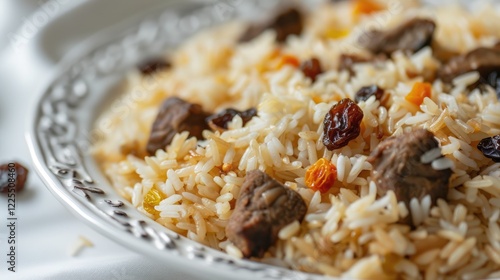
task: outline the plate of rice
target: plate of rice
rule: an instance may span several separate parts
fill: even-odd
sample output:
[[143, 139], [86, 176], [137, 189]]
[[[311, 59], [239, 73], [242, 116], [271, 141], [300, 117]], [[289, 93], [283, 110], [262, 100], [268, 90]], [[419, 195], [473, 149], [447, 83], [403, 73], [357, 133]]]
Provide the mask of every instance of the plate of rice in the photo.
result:
[[73, 212], [105, 235], [144, 254], [190, 270], [195, 264], [203, 277], [258, 279], [477, 279], [500, 278], [500, 50], [500, 7], [490, 2], [433, 4], [416, 1], [362, 0], [342, 1], [172, 1], [162, 10], [130, 23], [126, 32], [109, 32], [91, 39], [78, 57], [64, 64], [39, 99], [27, 139], [37, 170], [51, 191]]

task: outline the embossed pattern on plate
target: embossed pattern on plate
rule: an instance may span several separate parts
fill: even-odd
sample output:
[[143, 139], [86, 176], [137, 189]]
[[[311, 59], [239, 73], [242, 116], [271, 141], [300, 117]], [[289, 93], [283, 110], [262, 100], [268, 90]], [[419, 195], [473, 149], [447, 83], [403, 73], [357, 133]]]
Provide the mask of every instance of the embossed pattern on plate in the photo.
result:
[[322, 276], [312, 275], [249, 261], [236, 259], [183, 237], [161, 226], [140, 213], [114, 191], [98, 168], [88, 151], [92, 140], [99, 135], [99, 131], [92, 130], [97, 108], [103, 104], [110, 89], [124, 79], [133, 66], [152, 53], [171, 48], [201, 29], [236, 18], [249, 11], [259, 13], [275, 5], [277, 1], [256, 0], [250, 1], [233, 0], [209, 4], [192, 1], [178, 1], [159, 16], [144, 19], [140, 25], [131, 28], [123, 34], [105, 34], [90, 44], [91, 48], [83, 53], [75, 61], [61, 66], [60, 71], [42, 94], [36, 106], [27, 137], [30, 151], [38, 173], [51, 192], [66, 206], [98, 230], [126, 246], [165, 261], [180, 261], [185, 263], [187, 269], [194, 267], [209, 272], [234, 279], [234, 272], [238, 272], [238, 278], [269, 279], [324, 279]]

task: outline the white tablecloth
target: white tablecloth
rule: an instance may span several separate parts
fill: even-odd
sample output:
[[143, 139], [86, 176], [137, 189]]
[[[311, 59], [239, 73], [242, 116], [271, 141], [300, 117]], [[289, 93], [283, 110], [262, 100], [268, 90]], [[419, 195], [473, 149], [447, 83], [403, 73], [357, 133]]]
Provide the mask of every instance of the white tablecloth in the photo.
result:
[[[0, 195], [0, 279], [168, 279], [188, 279], [182, 272], [132, 251], [99, 234], [73, 215], [49, 193], [31, 166], [31, 161], [24, 138], [27, 120], [34, 105], [35, 98], [48, 81], [55, 66], [67, 50], [106, 24], [110, 24], [129, 13], [135, 11], [140, 3], [154, 2], [154, 0], [142, 1], [122, 1], [120, 5], [116, 5], [117, 0], [96, 1], [56, 0], [48, 1], [53, 6], [47, 6], [46, 1], [0, 0], [0, 162], [20, 161], [30, 169], [29, 177], [25, 190], [17, 194], [16, 201], [16, 243], [17, 247], [15, 272], [8, 271], [7, 256], [8, 252], [7, 235], [7, 195]], [[93, 242], [93, 247], [84, 248], [77, 256], [70, 256], [70, 250], [81, 236]], [[65, 15], [77, 11], [69, 17]]]

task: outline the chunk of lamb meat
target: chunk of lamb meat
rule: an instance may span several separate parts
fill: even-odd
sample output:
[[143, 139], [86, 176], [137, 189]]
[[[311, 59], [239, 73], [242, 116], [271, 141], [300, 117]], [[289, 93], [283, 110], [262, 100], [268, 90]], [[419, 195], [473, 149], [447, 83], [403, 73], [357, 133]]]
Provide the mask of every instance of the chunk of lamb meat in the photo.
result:
[[433, 21], [428, 19], [414, 18], [391, 30], [386, 31], [374, 30], [366, 33], [359, 37], [358, 42], [360, 45], [375, 54], [382, 54], [389, 55], [394, 52], [400, 50], [406, 52], [413, 53], [431, 44], [436, 25]]
[[[368, 160], [373, 166], [371, 173], [371, 179], [377, 184], [377, 190], [379, 195], [384, 195], [390, 190], [394, 191], [398, 201], [403, 201], [409, 209], [409, 205], [412, 198], [416, 198], [420, 200], [429, 194], [434, 206], [438, 198], [446, 199], [448, 192], [448, 183], [452, 172], [449, 168], [437, 170], [432, 167], [432, 160], [425, 159], [423, 160], [422, 156], [431, 150], [430, 154], [434, 153], [436, 149], [440, 149], [437, 141], [432, 133], [424, 129], [419, 129], [397, 136], [390, 137], [380, 143], [377, 147], [371, 154]], [[413, 225], [410, 214], [401, 222]], [[437, 158], [443, 157], [438, 153]]]
[[210, 114], [205, 113], [200, 105], [191, 103], [188, 102], [176, 97], [170, 97], [164, 101], [154, 122], [146, 149], [149, 154], [154, 154], [159, 149], [165, 149], [166, 146], [170, 144], [176, 134], [188, 130], [190, 135], [202, 140], [202, 131], [209, 128], [205, 120]]
[[438, 72], [438, 76], [444, 83], [451, 83], [453, 79], [463, 74], [474, 71], [478, 71], [480, 75], [480, 79], [479, 84], [487, 84], [494, 88], [499, 98], [500, 98], [500, 47], [495, 46], [491, 48], [481, 47], [471, 51], [464, 55], [457, 56], [453, 58], [446, 64], [442, 66]]
[[241, 193], [236, 203], [235, 209], [230, 218], [226, 228], [226, 233], [228, 238], [234, 245], [240, 249], [244, 257], [262, 257], [267, 250], [276, 242], [279, 231], [285, 226], [296, 220], [302, 221], [307, 211], [307, 207], [303, 199], [299, 194], [276, 181], [265, 173], [259, 170], [255, 170], [247, 173], [245, 180], [241, 188]]
[[275, 12], [274, 16], [266, 21], [259, 23], [255, 23], [250, 25], [242, 36], [240, 37], [239, 42], [247, 42], [257, 37], [262, 33], [267, 30], [274, 30], [276, 33], [276, 41], [280, 43], [284, 43], [289, 35], [300, 35], [302, 31], [303, 27], [303, 17], [301, 11], [295, 8], [287, 8], [281, 7], [281, 10]]

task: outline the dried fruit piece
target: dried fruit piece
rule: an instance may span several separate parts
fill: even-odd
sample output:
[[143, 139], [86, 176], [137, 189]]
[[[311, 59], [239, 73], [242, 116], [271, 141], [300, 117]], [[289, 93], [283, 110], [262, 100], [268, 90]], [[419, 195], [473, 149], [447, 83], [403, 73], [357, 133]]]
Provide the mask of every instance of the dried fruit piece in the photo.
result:
[[348, 142], [358, 137], [360, 133], [360, 125], [364, 115], [363, 112], [359, 106], [349, 98], [345, 98], [336, 104], [332, 106], [328, 113], [326, 115], [323, 123], [324, 127], [323, 143], [328, 150], [332, 150], [341, 148], [347, 145]]
[[152, 215], [156, 218], [159, 216], [159, 211], [157, 211], [154, 207], [158, 205], [162, 200], [166, 198], [166, 195], [165, 195], [155, 187], [152, 187], [144, 197], [143, 203], [143, 207], [145, 211]]
[[330, 28], [326, 30], [324, 35], [326, 38], [333, 39], [340, 39], [345, 37], [349, 35], [350, 31], [349, 29], [343, 28]]
[[243, 126], [255, 116], [257, 115], [257, 111], [255, 108], [251, 108], [245, 111], [240, 111], [232, 108], [228, 108], [216, 114], [209, 116], [206, 120], [210, 128], [215, 131], [216, 130], [220, 131], [228, 129], [228, 124], [234, 117], [234, 116], [238, 115], [242, 118]]
[[380, 11], [384, 9], [385, 8], [376, 2], [371, 0], [357, 0], [355, 1], [354, 2], [354, 6], [352, 11], [353, 15], [354, 18], [358, 17], [362, 15], [365, 15], [373, 13]]
[[432, 85], [428, 83], [422, 82], [416, 82], [413, 87], [412, 89], [405, 98], [408, 101], [418, 106], [420, 106], [423, 102], [424, 98], [426, 97], [430, 98], [431, 96], [432, 89]]
[[0, 165], [0, 192], [7, 193], [13, 186], [15, 191], [15, 192], [19, 192], [23, 190], [26, 182], [29, 171], [22, 165], [16, 162], [10, 162], [12, 163], [4, 164]]
[[375, 96], [376, 100], [380, 100], [382, 97], [384, 93], [384, 89], [376, 85], [369, 85], [371, 86], [366, 86], [361, 88], [355, 95], [355, 99], [356, 103], [360, 103], [359, 102], [368, 100], [371, 96]]
[[300, 67], [305, 76], [309, 78], [314, 82], [315, 81], [317, 76], [323, 72], [321, 66], [321, 65], [319, 60], [315, 58], [310, 58], [312, 59], [307, 60], [302, 63]]
[[495, 136], [482, 139], [478, 144], [477, 147], [483, 154], [485, 156], [491, 159], [495, 162], [500, 162], [500, 135], [495, 135]]
[[278, 63], [277, 68], [279, 69], [286, 65], [291, 65], [295, 67], [298, 67], [300, 63], [299, 59], [296, 56], [286, 54], [282, 56]]
[[239, 40], [239, 42], [247, 42], [253, 39], [258, 36], [263, 32], [269, 29], [276, 31], [276, 41], [280, 43], [284, 42], [289, 35], [298, 35], [302, 32], [303, 26], [303, 21], [301, 12], [298, 9], [292, 8], [280, 11], [276, 14], [273, 19], [263, 23], [251, 24]]
[[307, 186], [315, 191], [319, 190], [321, 193], [325, 193], [332, 187], [334, 183], [337, 178], [337, 170], [335, 166], [329, 161], [324, 158], [320, 158], [318, 161], [311, 166], [309, 168], [306, 172], [305, 178], [305, 182]]
[[142, 63], [138, 65], [138, 70], [144, 75], [151, 75], [155, 73], [160, 71], [165, 70], [171, 67], [171, 63], [161, 58], [157, 58], [155, 59], [151, 59]]

